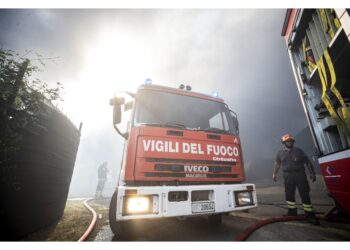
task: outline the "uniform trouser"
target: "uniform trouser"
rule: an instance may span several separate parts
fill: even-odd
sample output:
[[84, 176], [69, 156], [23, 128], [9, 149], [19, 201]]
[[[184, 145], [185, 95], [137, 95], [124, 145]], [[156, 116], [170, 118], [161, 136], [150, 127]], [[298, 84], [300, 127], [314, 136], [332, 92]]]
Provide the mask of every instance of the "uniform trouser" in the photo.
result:
[[96, 188], [96, 194], [97, 196], [99, 192], [101, 196], [102, 194], [102, 193], [105, 183], [106, 180], [104, 179], [100, 179], [102, 180], [98, 180], [98, 184]]
[[296, 214], [297, 209], [295, 199], [295, 192], [296, 188], [297, 188], [302, 201], [304, 210], [306, 214], [313, 214], [313, 210], [309, 193], [310, 191], [309, 183], [308, 182], [307, 177], [304, 171], [297, 171], [295, 172], [284, 172], [284, 176], [285, 192], [286, 198], [289, 214]]

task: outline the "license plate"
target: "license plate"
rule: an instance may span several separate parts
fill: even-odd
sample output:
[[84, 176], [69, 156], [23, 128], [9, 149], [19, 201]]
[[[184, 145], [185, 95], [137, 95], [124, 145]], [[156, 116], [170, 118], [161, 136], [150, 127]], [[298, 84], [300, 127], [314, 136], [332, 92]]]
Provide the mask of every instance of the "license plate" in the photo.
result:
[[215, 210], [215, 206], [214, 202], [202, 202], [200, 203], [192, 203], [192, 213], [197, 213], [210, 212], [214, 212]]

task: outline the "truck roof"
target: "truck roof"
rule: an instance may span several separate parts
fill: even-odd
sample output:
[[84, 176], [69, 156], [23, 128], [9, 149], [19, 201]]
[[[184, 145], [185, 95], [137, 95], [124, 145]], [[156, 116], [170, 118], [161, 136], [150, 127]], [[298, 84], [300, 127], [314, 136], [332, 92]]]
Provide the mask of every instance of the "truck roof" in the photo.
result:
[[184, 95], [188, 96], [195, 97], [208, 100], [213, 101], [224, 103], [224, 100], [221, 98], [215, 97], [208, 95], [196, 92], [194, 92], [183, 89], [168, 87], [159, 85], [147, 84], [143, 84], [137, 89], [140, 90], [153, 90], [162, 92], [166, 92], [175, 94]]

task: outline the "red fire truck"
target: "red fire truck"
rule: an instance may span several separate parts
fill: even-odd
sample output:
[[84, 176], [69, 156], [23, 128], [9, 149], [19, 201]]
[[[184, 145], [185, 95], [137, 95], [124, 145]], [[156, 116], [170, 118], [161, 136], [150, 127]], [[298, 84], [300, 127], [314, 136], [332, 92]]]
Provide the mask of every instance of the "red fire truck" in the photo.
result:
[[291, 63], [298, 90], [316, 148], [318, 152], [318, 158], [324, 181], [339, 210], [350, 212], [350, 114], [349, 110], [350, 102], [350, 24], [349, 9], [287, 9], [282, 32], [286, 42]]
[[222, 215], [233, 211], [250, 209], [257, 206], [256, 190], [254, 184], [244, 184], [244, 170], [240, 139], [238, 133], [238, 122], [236, 114], [218, 97], [192, 92], [190, 86], [180, 85], [179, 89], [155, 85], [147, 80], [147, 84], [141, 85], [136, 94], [128, 92], [122, 93], [111, 99], [110, 103], [113, 107], [113, 124], [116, 130], [125, 140], [121, 170], [116, 190], [111, 199], [109, 215], [111, 229], [116, 234], [124, 234], [132, 227], [136, 220], [169, 217], [208, 216], [209, 222], [216, 226], [221, 223]]

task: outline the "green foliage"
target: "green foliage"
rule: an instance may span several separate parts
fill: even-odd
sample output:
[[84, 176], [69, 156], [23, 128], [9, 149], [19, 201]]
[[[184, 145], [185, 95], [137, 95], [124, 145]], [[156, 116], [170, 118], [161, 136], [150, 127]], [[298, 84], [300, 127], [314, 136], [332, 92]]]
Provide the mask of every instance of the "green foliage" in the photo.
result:
[[[40, 71], [40, 68], [32, 64], [32, 61], [26, 58], [22, 58], [13, 51], [0, 48], [0, 175], [1, 181], [9, 182], [9, 177], [11, 172], [16, 166], [10, 162], [13, 159], [20, 148], [23, 130], [30, 126], [40, 125], [40, 118], [47, 114], [46, 105], [51, 105], [51, 101], [61, 100], [60, 95], [62, 88], [62, 84], [57, 82], [55, 88], [49, 88], [47, 84], [40, 81], [40, 79], [31, 79], [32, 74]], [[13, 178], [10, 182], [12, 186], [16, 187], [16, 182]], [[38, 60], [43, 66], [42, 58], [38, 56]]]

